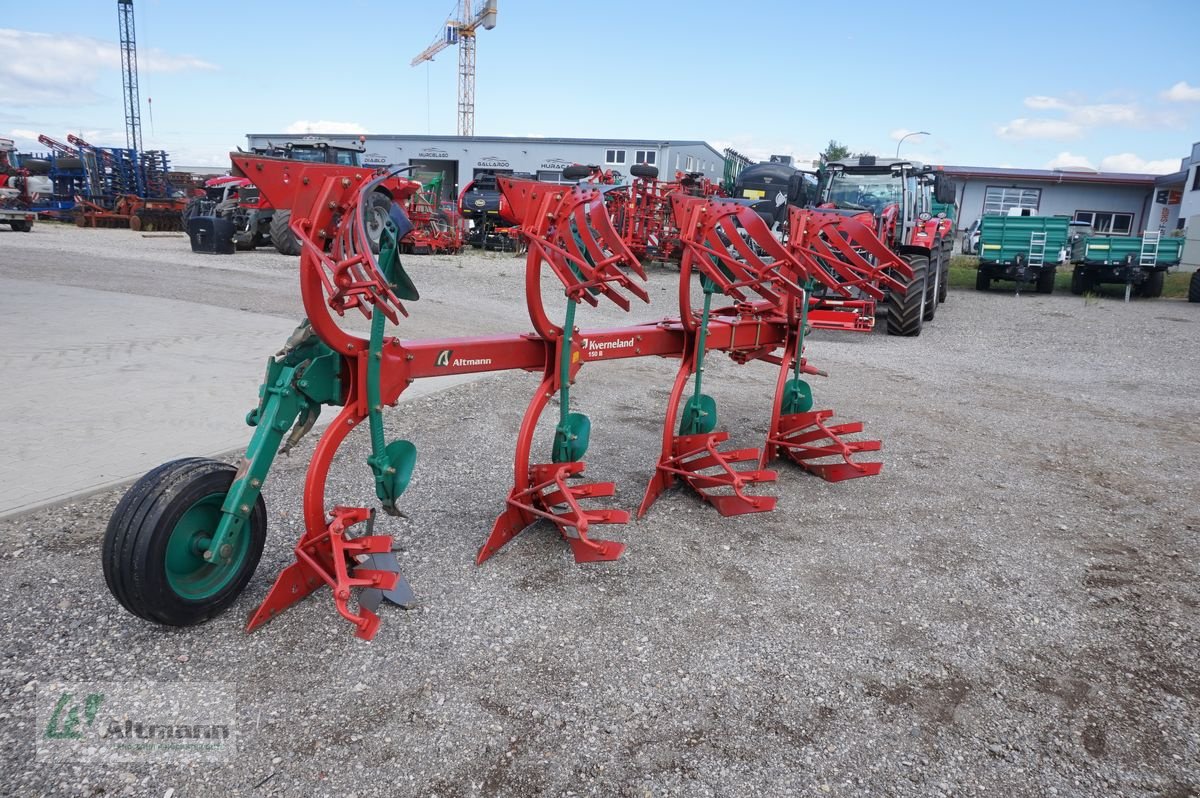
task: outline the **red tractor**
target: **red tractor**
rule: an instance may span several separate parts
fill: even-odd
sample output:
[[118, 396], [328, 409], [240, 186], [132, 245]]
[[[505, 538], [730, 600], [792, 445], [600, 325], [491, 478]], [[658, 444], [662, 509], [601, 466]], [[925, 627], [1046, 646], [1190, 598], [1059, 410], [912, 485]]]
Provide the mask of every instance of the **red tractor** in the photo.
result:
[[818, 208], [832, 210], [856, 219], [874, 230], [878, 239], [909, 265], [913, 273], [905, 292], [890, 291], [887, 298], [889, 335], [919, 336], [924, 322], [933, 320], [938, 304], [946, 299], [949, 262], [953, 241], [953, 221], [933, 212], [933, 202], [953, 203], [955, 191], [951, 179], [942, 172], [913, 161], [862, 156], [857, 158], [830, 162], [822, 169], [818, 191]]
[[27, 170], [16, 167], [10, 159], [14, 150], [14, 142], [9, 139], [0, 139], [0, 224], [8, 224], [15, 232], [30, 232], [38, 215], [31, 210], [31, 199], [30, 182], [39, 180], [49, 183], [46, 178], [31, 178]]

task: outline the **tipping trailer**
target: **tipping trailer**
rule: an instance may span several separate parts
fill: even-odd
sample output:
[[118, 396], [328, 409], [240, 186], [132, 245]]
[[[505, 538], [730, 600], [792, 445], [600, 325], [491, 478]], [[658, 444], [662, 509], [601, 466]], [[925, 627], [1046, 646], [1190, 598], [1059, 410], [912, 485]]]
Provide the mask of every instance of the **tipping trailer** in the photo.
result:
[[1149, 231], [1140, 237], [1116, 236], [1082, 236], [1072, 249], [1071, 259], [1074, 263], [1070, 292], [1080, 295], [1103, 283], [1127, 285], [1127, 296], [1132, 294], [1135, 289], [1141, 297], [1154, 298], [1162, 296], [1165, 274], [1169, 268], [1181, 264], [1183, 238], [1164, 237], [1157, 231]]
[[887, 291], [887, 330], [889, 334], [910, 337], [920, 335], [924, 322], [933, 320], [938, 304], [946, 300], [949, 262], [953, 244], [952, 223], [934, 213], [933, 202], [953, 203], [956, 195], [953, 181], [941, 171], [914, 161], [862, 156], [855, 158], [829, 162], [823, 167], [819, 187], [819, 209], [834, 209], [871, 227], [881, 242], [908, 264], [912, 271], [904, 292]]
[[1069, 249], [1069, 220], [1065, 217], [988, 215], [981, 219], [979, 247], [979, 263], [976, 282], [976, 290], [987, 291], [994, 280], [1014, 281], [1018, 292], [1022, 285], [1033, 283], [1036, 293], [1050, 294], [1053, 290], [1057, 267], [1066, 261]]

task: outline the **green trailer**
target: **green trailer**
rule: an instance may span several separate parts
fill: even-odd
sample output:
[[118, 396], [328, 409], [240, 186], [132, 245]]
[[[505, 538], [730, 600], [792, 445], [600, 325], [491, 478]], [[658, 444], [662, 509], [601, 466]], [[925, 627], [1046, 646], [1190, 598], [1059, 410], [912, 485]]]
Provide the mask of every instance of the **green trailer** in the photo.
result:
[[1037, 293], [1052, 294], [1057, 266], [1067, 259], [1069, 235], [1069, 220], [1065, 217], [1030, 216], [984, 216], [981, 221], [979, 245], [979, 263], [976, 285], [977, 290], [987, 291], [994, 280], [1006, 280], [1015, 282], [1018, 290], [1022, 284], [1033, 283]]
[[1128, 285], [1130, 295], [1136, 289], [1140, 296], [1150, 298], [1161, 296], [1166, 272], [1170, 267], [1180, 265], [1184, 240], [1182, 238], [1164, 237], [1157, 231], [1150, 231], [1140, 237], [1124, 236], [1083, 236], [1074, 246], [1072, 252], [1073, 269], [1071, 287], [1072, 294], [1082, 294], [1103, 283]]

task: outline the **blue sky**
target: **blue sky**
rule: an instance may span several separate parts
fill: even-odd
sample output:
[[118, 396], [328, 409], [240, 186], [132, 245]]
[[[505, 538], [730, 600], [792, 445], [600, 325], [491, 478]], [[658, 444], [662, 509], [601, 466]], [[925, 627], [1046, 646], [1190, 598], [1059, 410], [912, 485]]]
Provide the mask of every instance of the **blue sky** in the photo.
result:
[[[904, 142], [904, 155], [935, 163], [1026, 167], [1087, 166], [1112, 171], [1173, 171], [1200, 134], [1200, 62], [1194, 37], [1200, 28], [1200, 2], [1163, 0], [1141, 11], [1134, 2], [1010, 2], [922, 8], [864, 0], [841, 6], [795, 2], [552, 2], [548, 0], [500, 0], [498, 27], [478, 37], [476, 134], [701, 139], [757, 157], [780, 152], [811, 159], [833, 137], [857, 150], [891, 155], [904, 131], [930, 131]], [[433, 63], [410, 68], [409, 61], [438, 36], [454, 0], [367, 2], [135, 0], [145, 146], [168, 149], [178, 165], [220, 164], [248, 132], [455, 133], [457, 53], [446, 49]], [[31, 135], [79, 133], [96, 144], [124, 145], [116, 3], [111, 0], [57, 0], [53, 13], [8, 13], [0, 20], [0, 133], [28, 149]]]

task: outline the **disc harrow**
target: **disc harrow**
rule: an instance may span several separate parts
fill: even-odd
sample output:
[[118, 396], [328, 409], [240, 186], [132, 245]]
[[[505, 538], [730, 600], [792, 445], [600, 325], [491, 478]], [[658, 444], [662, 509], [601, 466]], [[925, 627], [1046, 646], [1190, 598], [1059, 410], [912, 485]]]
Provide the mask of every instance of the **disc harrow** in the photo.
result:
[[[804, 342], [814, 314], [827, 310], [817, 288], [844, 303], [875, 296], [908, 267], [884, 256], [870, 230], [830, 214], [794, 211], [792, 240], [782, 244], [746, 203], [710, 196], [670, 195], [672, 222], [679, 232], [681, 252], [677, 316], [618, 328], [581, 329], [575, 324], [578, 308], [608, 302], [624, 310], [649, 301], [646, 271], [610, 218], [609, 186], [592, 182], [569, 186], [506, 178], [498, 180], [513, 221], [527, 245], [525, 288], [532, 333], [430, 340], [404, 339], [389, 333], [420, 295], [399, 261], [400, 242], [410, 227], [401, 199], [392, 204], [377, 254], [372, 253], [365, 218], [374, 189], [394, 173], [312, 163], [291, 176], [300, 183], [289, 224], [301, 243], [300, 282], [306, 318], [268, 364], [257, 407], [246, 418], [256, 431], [231, 480], [215, 497], [206, 482], [199, 508], [179, 507], [179, 489], [154, 470], [129, 491], [162, 512], [115, 513], [107, 534], [116, 541], [149, 540], [152, 545], [105, 545], [105, 572], [115, 596], [134, 613], [181, 625], [206, 619], [229, 605], [248, 581], [261, 551], [262, 486], [276, 452], [291, 450], [316, 424], [322, 405], [341, 407], [316, 444], [304, 479], [303, 533], [294, 548], [295, 560], [279, 576], [246, 627], [251, 631], [325, 585], [331, 589], [336, 609], [364, 640], [377, 634], [381, 601], [410, 607], [415, 596], [399, 571], [391, 536], [374, 533], [375, 510], [327, 502], [327, 482], [333, 459], [349, 434], [366, 420], [372, 445], [367, 461], [382, 511], [395, 516], [417, 462], [417, 449], [410, 441], [386, 439], [382, 415], [417, 378], [517, 370], [542, 374], [517, 432], [511, 490], [476, 559], [481, 564], [539, 520], [556, 528], [579, 564], [620, 558], [626, 544], [594, 537], [595, 528], [628, 523], [630, 511], [610, 505], [617, 487], [610, 481], [583, 482], [593, 422], [572, 408], [571, 389], [584, 365], [649, 356], [679, 360], [665, 414], [659, 455], [637, 513], [643, 517], [663, 492], [680, 483], [725, 516], [774, 510], [778, 499], [761, 491], [778, 477], [771, 462], [783, 458], [828, 481], [879, 474], [880, 462], [858, 463], [856, 455], [881, 449], [878, 441], [850, 440], [863, 429], [859, 423], [829, 423], [832, 410], [814, 410], [808, 375], [823, 374], [805, 360]], [[757, 361], [779, 368], [769, 428], [762, 448], [727, 448], [731, 433], [719, 427], [716, 399], [704, 392], [705, 362], [719, 352], [742, 366]], [[159, 574], [168, 564], [132, 559], [163, 541], [188, 555], [189, 584], [215, 585], [211, 594], [183, 601], [151, 578], [138, 593], [113, 587], [124, 572]], [[550, 452], [535, 457], [533, 437], [554, 395], [559, 402]], [[543, 301], [542, 278], [551, 274], [561, 285], [566, 306], [558, 323]], [[369, 336], [355, 335], [337, 320], [354, 309], [369, 321]], [[214, 483], [228, 471], [187, 467]], [[182, 516], [188, 523], [146, 522]], [[253, 531], [258, 549], [242, 544]]]

